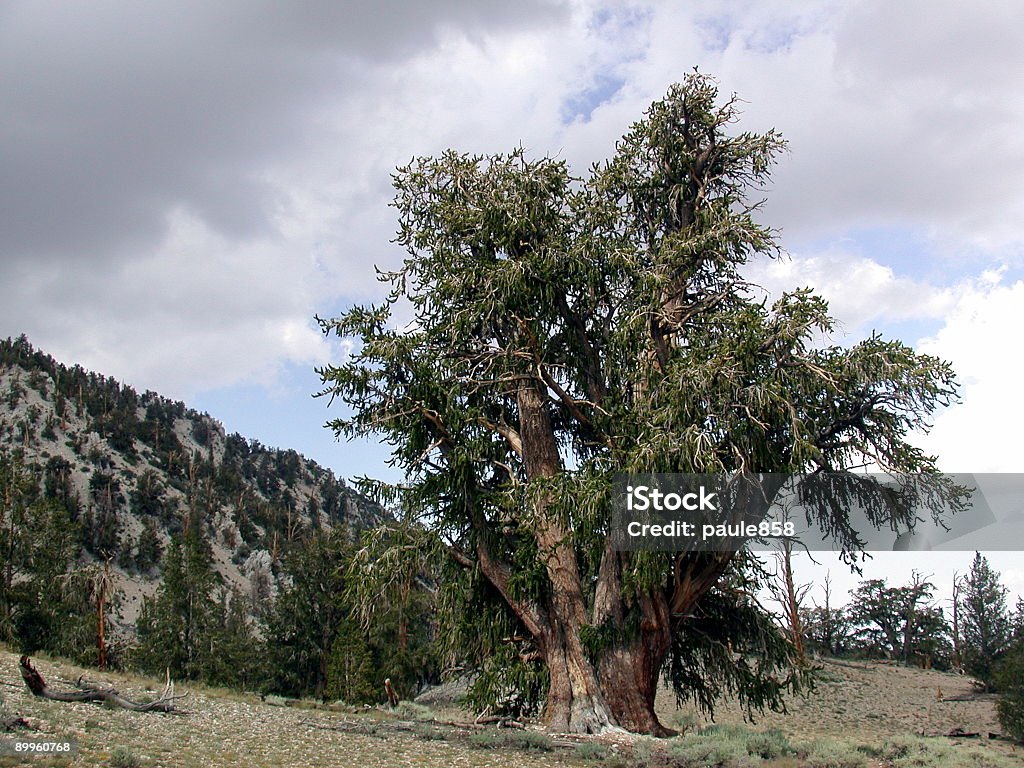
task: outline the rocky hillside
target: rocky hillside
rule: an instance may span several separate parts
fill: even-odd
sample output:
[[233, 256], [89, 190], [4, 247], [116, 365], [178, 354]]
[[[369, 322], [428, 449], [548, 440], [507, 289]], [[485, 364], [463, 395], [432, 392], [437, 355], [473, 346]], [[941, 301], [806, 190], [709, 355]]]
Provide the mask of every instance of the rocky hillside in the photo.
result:
[[212, 545], [216, 569], [228, 583], [255, 597], [274, 592], [274, 570], [289, 546], [311, 530], [345, 525], [354, 530], [375, 524], [387, 513], [327, 470], [292, 450], [270, 448], [236, 434], [228, 434], [216, 419], [149, 391], [140, 394], [131, 387], [78, 366], [68, 367], [32, 347], [24, 337], [0, 342], [0, 452], [14, 455], [40, 479], [41, 492], [64, 505], [80, 525], [85, 565], [94, 560], [111, 560], [124, 595], [122, 622], [133, 623], [143, 596], [155, 590], [160, 558], [172, 536], [188, 525], [203, 531]]

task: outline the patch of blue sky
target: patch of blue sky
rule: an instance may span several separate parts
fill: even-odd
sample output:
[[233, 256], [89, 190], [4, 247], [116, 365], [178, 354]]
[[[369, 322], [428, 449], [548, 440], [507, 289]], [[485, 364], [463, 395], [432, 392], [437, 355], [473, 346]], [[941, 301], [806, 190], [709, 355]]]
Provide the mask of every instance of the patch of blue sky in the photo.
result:
[[596, 76], [590, 86], [569, 96], [562, 104], [561, 113], [561, 119], [564, 124], [570, 124], [577, 121], [588, 123], [595, 109], [611, 100], [625, 84], [625, 78], [617, 75], [602, 73]]
[[889, 320], [876, 322], [863, 334], [866, 338], [871, 332], [876, 331], [884, 338], [888, 340], [898, 340], [909, 346], [917, 348], [922, 340], [935, 337], [945, 324], [946, 320], [937, 318], [916, 318], [896, 321]]
[[954, 249], [930, 236], [923, 228], [904, 225], [883, 225], [858, 228], [816, 236], [804, 240], [796, 239], [783, 243], [791, 253], [808, 255], [825, 252], [843, 252], [870, 259], [893, 270], [896, 275], [940, 286], [950, 286], [967, 279], [978, 277], [983, 271], [998, 268], [1005, 262], [991, 251], [965, 247]]
[[709, 52], [722, 52], [727, 49], [737, 28], [733, 18], [727, 14], [698, 16], [693, 22], [700, 36], [703, 47]]
[[204, 411], [223, 424], [228, 433], [235, 432], [248, 439], [255, 439], [267, 446], [293, 449], [348, 481], [355, 477], [364, 476], [389, 481], [399, 481], [400, 473], [387, 466], [390, 448], [373, 439], [346, 441], [336, 439], [332, 430], [325, 427], [327, 421], [347, 415], [346, 408], [337, 401], [328, 408], [328, 397], [314, 398], [313, 394], [322, 389], [321, 381], [311, 366], [288, 365], [280, 373], [276, 382], [269, 387], [259, 384], [238, 385], [200, 392], [186, 405], [200, 411]]
[[654, 17], [653, 9], [641, 5], [613, 3], [607, 6], [598, 8], [590, 15], [587, 26], [590, 30], [598, 35], [618, 35], [624, 32], [642, 32]]
[[708, 52], [719, 53], [726, 51], [731, 45], [738, 44], [747, 50], [758, 53], [769, 54], [787, 50], [795, 39], [806, 31], [806, 22], [795, 14], [773, 18], [771, 24], [760, 23], [752, 26], [741, 10], [739, 13], [722, 13], [701, 15], [695, 19], [694, 24], [701, 37], [702, 44]]
[[589, 35], [598, 41], [598, 49], [603, 51], [587, 84], [564, 99], [561, 108], [562, 123], [588, 122], [595, 109], [611, 100], [627, 83], [627, 78], [615, 71], [620, 68], [642, 57], [649, 40], [648, 27], [653, 17], [653, 10], [638, 5], [624, 4], [613, 4], [593, 10], [587, 22]]

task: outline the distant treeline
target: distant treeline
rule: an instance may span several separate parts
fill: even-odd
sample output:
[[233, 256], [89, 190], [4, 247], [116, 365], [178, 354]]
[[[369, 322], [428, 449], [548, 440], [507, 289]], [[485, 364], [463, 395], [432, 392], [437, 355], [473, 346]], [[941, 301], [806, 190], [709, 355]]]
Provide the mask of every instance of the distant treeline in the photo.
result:
[[838, 607], [831, 605], [832, 598], [827, 583], [822, 604], [801, 607], [799, 632], [808, 651], [834, 657], [895, 660], [903, 664], [943, 670], [962, 670], [990, 686], [998, 662], [1024, 639], [1024, 601], [1019, 598], [1012, 610], [1007, 603], [1007, 591], [1000, 581], [1000, 576], [980, 553], [976, 553], [968, 571], [954, 576], [953, 599], [945, 611], [935, 600], [936, 586], [926, 577], [916, 571], [907, 585], [891, 586], [883, 579], [863, 580], [851, 594], [848, 604]]
[[[422, 615], [423, 590], [412, 590], [403, 604], [357, 613], [349, 594], [349, 563], [361, 530], [387, 520], [387, 513], [327, 470], [291, 450], [274, 449], [225, 431], [210, 417], [149, 391], [142, 394], [114, 379], [57, 362], [22, 338], [0, 341], [0, 640], [24, 652], [48, 651], [88, 664], [132, 667], [161, 674], [167, 667], [175, 677], [283, 694], [373, 700], [380, 696], [385, 675], [406, 695], [434, 671], [429, 655], [430, 621]], [[154, 593], [124, 621], [132, 592]]]

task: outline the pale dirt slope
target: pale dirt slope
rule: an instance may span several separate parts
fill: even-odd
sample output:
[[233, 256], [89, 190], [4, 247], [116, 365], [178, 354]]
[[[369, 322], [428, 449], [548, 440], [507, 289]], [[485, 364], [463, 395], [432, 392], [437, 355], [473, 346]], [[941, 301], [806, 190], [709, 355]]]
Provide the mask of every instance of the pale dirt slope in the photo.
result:
[[[8, 712], [26, 717], [36, 730], [30, 738], [76, 737], [82, 751], [73, 761], [32, 758], [31, 765], [107, 766], [116, 747], [128, 748], [140, 761], [139, 766], [278, 768], [312, 766], [404, 766], [486, 768], [490, 766], [599, 766], [603, 763], [582, 760], [571, 748], [542, 753], [503, 749], [471, 749], [465, 739], [423, 740], [409, 730], [395, 730], [383, 712], [358, 713], [271, 706], [252, 694], [236, 694], [179, 683], [176, 692], [191, 691], [182, 705], [190, 714], [177, 716], [128, 712], [91, 704], [70, 704], [33, 699], [21, 681], [16, 654], [0, 650], [0, 692]], [[789, 714], [761, 716], [753, 728], [779, 727], [791, 740], [835, 739], [878, 747], [890, 737], [945, 732], [957, 727], [970, 731], [999, 731], [993, 700], [938, 701], [939, 688], [944, 697], [970, 692], [969, 680], [953, 675], [873, 663], [826, 662], [816, 692], [807, 698], [792, 700]], [[159, 693], [160, 682], [121, 674], [101, 674], [42, 657], [34, 662], [53, 688], [70, 688], [80, 675], [113, 685], [132, 699]], [[1024, 761], [1024, 751], [1005, 742], [964, 740], [964, 750], [979, 748], [995, 761], [972, 759], [971, 766], [1006, 765], [1005, 759]], [[664, 691], [657, 704], [666, 723], [695, 730], [702, 722], [689, 710], [676, 711], [671, 693]], [[663, 751], [667, 743], [648, 739], [613, 738], [612, 753], [627, 754], [634, 750]], [[742, 723], [742, 715], [735, 706], [722, 705], [715, 720], [720, 723]], [[436, 704], [437, 718], [472, 721], [472, 715]], [[329, 730], [339, 724], [381, 725], [377, 733]], [[801, 764], [788, 758], [778, 763], [758, 763], [773, 768], [796, 768]], [[622, 768], [635, 762], [614, 757], [603, 765]], [[26, 763], [0, 756], [0, 768]], [[942, 737], [933, 742], [946, 747], [956, 741]], [[882, 768], [882, 763], [867, 761], [872, 768]]]

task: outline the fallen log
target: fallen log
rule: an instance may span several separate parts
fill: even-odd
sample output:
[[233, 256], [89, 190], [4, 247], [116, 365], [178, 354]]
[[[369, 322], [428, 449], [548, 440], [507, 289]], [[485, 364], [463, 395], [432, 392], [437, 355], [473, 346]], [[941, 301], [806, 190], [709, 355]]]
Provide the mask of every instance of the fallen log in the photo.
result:
[[969, 732], [957, 727], [947, 732], [945, 735], [950, 738], [980, 738], [980, 732]]
[[26, 685], [34, 696], [49, 700], [65, 702], [108, 702], [124, 709], [139, 712], [154, 712], [184, 714], [181, 710], [176, 709], [175, 702], [186, 697], [189, 694], [174, 695], [173, 684], [168, 673], [166, 686], [160, 697], [150, 702], [137, 702], [124, 697], [113, 687], [102, 687], [79, 678], [77, 691], [57, 691], [50, 689], [44, 678], [32, 665], [28, 656], [22, 656], [20, 660], [21, 674]]

